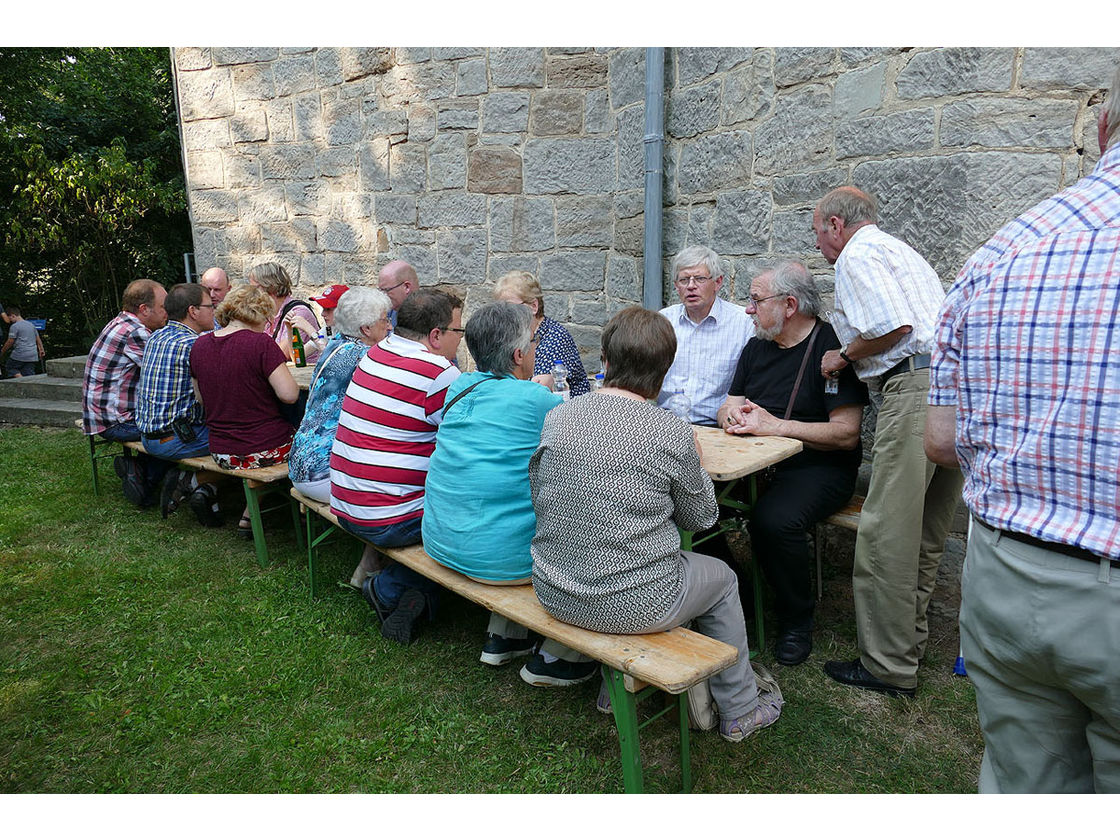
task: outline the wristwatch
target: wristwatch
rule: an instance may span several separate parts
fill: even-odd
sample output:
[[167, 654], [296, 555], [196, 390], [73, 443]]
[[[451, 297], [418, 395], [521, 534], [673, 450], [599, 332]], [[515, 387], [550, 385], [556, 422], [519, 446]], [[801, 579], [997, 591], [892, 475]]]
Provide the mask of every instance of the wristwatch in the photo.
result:
[[846, 348], [840, 351], [839, 354], [840, 358], [850, 365], [855, 362], [846, 354]]

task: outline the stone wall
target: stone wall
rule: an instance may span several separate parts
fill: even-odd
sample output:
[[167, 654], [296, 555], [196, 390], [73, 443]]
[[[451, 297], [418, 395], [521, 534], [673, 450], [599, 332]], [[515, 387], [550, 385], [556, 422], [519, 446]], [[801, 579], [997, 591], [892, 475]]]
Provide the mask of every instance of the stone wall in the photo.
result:
[[[415, 264], [423, 284], [447, 284], [465, 294], [468, 311], [489, 297], [487, 284], [511, 268], [527, 269], [541, 278], [549, 314], [568, 324], [589, 361], [596, 360], [599, 330], [614, 310], [641, 300], [643, 203], [644, 49], [523, 48], [213, 48], [176, 48], [174, 58], [198, 266], [222, 265], [236, 278], [265, 258], [283, 262], [306, 290], [332, 283], [374, 284], [379, 266], [398, 257]], [[698, 48], [667, 50], [664, 251], [666, 258], [686, 244], [708, 243], [731, 261], [726, 295], [741, 300], [760, 265], [779, 256], [805, 259], [827, 286], [832, 272], [815, 249], [810, 220], [814, 201], [832, 187], [851, 182], [879, 196], [882, 227], [907, 239], [949, 282], [971, 251], [1010, 218], [1089, 171], [1097, 159], [1095, 114], [1120, 52], [1093, 48]]]

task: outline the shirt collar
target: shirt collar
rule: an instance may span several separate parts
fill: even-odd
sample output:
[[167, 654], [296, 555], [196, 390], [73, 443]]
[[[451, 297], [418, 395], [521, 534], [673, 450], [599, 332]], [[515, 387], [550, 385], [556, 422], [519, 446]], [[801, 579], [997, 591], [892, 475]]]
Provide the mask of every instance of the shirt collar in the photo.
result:
[[1118, 142], [1103, 153], [1093, 171], [1095, 174], [1100, 170], [1110, 169], [1120, 167], [1120, 142]]
[[703, 323], [710, 318], [715, 322], [718, 323], [726, 312], [726, 307], [733, 306], [717, 295], [708, 314], [698, 322], [693, 322], [689, 316], [683, 303], [679, 304], [680, 308], [679, 322], [682, 324], [692, 324], [696, 326]]

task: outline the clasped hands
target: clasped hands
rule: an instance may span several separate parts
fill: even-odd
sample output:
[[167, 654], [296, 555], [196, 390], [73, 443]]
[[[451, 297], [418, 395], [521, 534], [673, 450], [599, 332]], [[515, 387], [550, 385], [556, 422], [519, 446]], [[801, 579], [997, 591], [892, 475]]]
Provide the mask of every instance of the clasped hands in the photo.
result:
[[726, 432], [730, 434], [747, 435], [780, 435], [779, 426], [781, 421], [765, 409], [747, 399], [743, 405], [734, 407], [728, 410]]

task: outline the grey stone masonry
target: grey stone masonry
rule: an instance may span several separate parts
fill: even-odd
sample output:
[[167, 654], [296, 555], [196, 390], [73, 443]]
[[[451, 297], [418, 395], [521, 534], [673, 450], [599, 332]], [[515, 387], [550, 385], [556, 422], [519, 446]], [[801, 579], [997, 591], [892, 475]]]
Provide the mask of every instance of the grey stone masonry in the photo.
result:
[[[465, 294], [468, 312], [489, 298], [492, 281], [513, 268], [534, 272], [545, 289], [548, 313], [569, 325], [590, 369], [598, 369], [598, 335], [611, 314], [642, 299], [645, 160], [645, 48], [421, 47], [341, 48], [189, 47], [172, 51], [197, 266], [221, 265], [238, 278], [256, 262], [275, 259], [288, 267], [304, 296], [331, 282], [375, 283], [379, 267], [398, 257], [414, 263], [423, 284], [452, 286]], [[1096, 117], [1120, 52], [1110, 48], [712, 47], [665, 49], [663, 192], [661, 265], [685, 245], [707, 243], [728, 259], [727, 297], [743, 301], [752, 275], [780, 258], [803, 259], [830, 297], [833, 271], [815, 248], [810, 219], [815, 202], [833, 187], [852, 183], [877, 195], [882, 228], [911, 242], [948, 284], [971, 253], [1009, 219], [1091, 171], [1097, 160]], [[662, 301], [673, 302], [676, 294], [663, 270]]]

